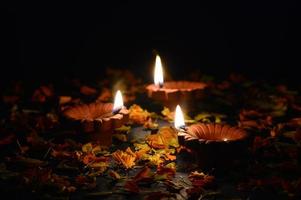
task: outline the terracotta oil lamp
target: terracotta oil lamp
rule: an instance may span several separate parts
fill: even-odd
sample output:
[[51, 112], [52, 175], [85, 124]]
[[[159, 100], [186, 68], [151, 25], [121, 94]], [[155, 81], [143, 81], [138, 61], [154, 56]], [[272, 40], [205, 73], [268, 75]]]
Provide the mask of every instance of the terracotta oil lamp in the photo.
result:
[[161, 59], [158, 55], [156, 57], [154, 75], [154, 84], [149, 84], [146, 88], [148, 95], [148, 97], [153, 99], [158, 102], [162, 103], [165, 106], [169, 107], [170, 109], [174, 109], [177, 104], [184, 102], [190, 103], [194, 100], [201, 98], [203, 95], [203, 91], [207, 84], [201, 82], [181, 81], [172, 81], [164, 82], [163, 73], [163, 69]]
[[209, 170], [213, 168], [221, 171], [228, 168], [232, 166], [233, 162], [238, 159], [246, 153], [246, 146], [245, 142], [248, 135], [243, 129], [236, 127], [224, 124], [217, 124], [211, 123], [207, 124], [201, 123], [194, 124], [186, 127], [183, 116], [180, 106], [177, 106], [175, 114], [175, 118], [174, 125], [178, 131], [178, 135], [180, 144], [184, 145], [193, 150], [197, 154], [196, 158], [198, 162], [199, 167]]
[[118, 90], [115, 97], [114, 104], [110, 103], [105, 103], [97, 102], [89, 104], [76, 105], [64, 111], [63, 114], [69, 120], [76, 123], [80, 128], [80, 130], [86, 133], [89, 139], [93, 140], [99, 143], [100, 145], [109, 146], [112, 144], [112, 135], [115, 129], [120, 127], [128, 121], [129, 112], [123, 105], [123, 101], [122, 96], [120, 91]]

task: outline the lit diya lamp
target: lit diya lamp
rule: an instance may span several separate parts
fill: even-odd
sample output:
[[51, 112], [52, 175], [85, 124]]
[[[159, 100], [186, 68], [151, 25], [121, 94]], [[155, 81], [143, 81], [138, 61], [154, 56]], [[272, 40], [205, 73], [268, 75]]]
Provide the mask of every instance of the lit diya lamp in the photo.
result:
[[201, 82], [181, 81], [172, 81], [164, 82], [162, 62], [161, 63], [161, 58], [157, 55], [156, 57], [154, 75], [154, 84], [151, 84], [146, 87], [148, 93], [148, 97], [153, 99], [159, 102], [172, 109], [181, 102], [185, 102], [189, 103], [203, 96], [203, 91], [207, 84]]
[[96, 140], [99, 144], [103, 145], [108, 146], [112, 144], [112, 135], [115, 129], [120, 127], [128, 121], [129, 115], [129, 111], [124, 107], [121, 92], [118, 90], [115, 96], [114, 104], [110, 103], [105, 103], [97, 102], [89, 104], [76, 105], [68, 109], [63, 112], [64, 116], [70, 120], [80, 125], [82, 131], [89, 134], [89, 139]]
[[178, 135], [180, 144], [184, 145], [192, 149], [196, 153], [199, 166], [204, 169], [221, 168], [225, 169], [233, 164], [234, 161], [240, 158], [246, 151], [246, 143], [247, 134], [244, 130], [240, 128], [227, 125], [211, 123], [207, 124], [201, 123], [194, 124], [189, 126], [185, 126], [183, 114], [179, 105], [177, 105], [175, 113], [174, 126], [178, 131]]

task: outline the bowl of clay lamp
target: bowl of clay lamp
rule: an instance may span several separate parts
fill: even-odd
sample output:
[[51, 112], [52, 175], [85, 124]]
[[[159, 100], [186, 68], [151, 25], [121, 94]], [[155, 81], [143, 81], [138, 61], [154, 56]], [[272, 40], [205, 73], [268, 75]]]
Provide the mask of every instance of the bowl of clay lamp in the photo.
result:
[[147, 93], [148, 97], [158, 102], [171, 109], [175, 109], [176, 105], [182, 102], [186, 102], [188, 104], [198, 99], [201, 99], [204, 95], [204, 89], [206, 88], [206, 84], [202, 82], [184, 81], [172, 81], [164, 82], [162, 65], [160, 57], [157, 55], [155, 64], [154, 79], [154, 84], [150, 84], [146, 86]]
[[100, 145], [109, 146], [112, 144], [112, 136], [115, 129], [120, 127], [128, 122], [129, 115], [129, 111], [123, 106], [123, 102], [122, 97], [119, 90], [116, 94], [114, 104], [110, 103], [104, 103], [98, 102], [87, 104], [82, 104], [73, 106], [63, 111], [63, 115], [72, 123], [74, 127], [85, 135], [87, 139], [92, 140], [100, 144]]
[[215, 169], [218, 171], [223, 171], [224, 169], [228, 169], [234, 166], [241, 158], [245, 158], [247, 154], [247, 139], [248, 135], [246, 131], [238, 127], [225, 124], [211, 123], [197, 123], [189, 126], [185, 126], [183, 114], [179, 106], [177, 106], [175, 117], [175, 127], [178, 131], [179, 143], [191, 149], [195, 157], [200, 168], [206, 170], [210, 170]]

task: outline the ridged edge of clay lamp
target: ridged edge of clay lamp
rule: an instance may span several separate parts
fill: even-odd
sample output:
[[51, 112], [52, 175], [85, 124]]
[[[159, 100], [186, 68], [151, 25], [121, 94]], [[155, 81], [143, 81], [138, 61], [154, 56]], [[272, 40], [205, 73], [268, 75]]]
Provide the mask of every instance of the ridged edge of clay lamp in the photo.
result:
[[77, 105], [69, 108], [63, 111], [63, 115], [68, 119], [73, 122], [79, 123], [82, 131], [86, 133], [90, 139], [95, 140], [101, 145], [110, 146], [112, 143], [112, 135], [115, 129], [120, 127], [128, 121], [129, 117], [129, 111], [125, 108], [120, 109], [117, 113], [112, 113], [113, 107], [113, 103], [105, 103], [95, 102], [97, 103], [85, 104]]
[[247, 149], [246, 140], [248, 136], [247, 132], [241, 128], [224, 124], [207, 124], [199, 123], [187, 127], [185, 132], [179, 133], [180, 137], [184, 137], [184, 145], [185, 145], [194, 150], [197, 154], [198, 162], [199, 166], [206, 169], [215, 168], [223, 168], [225, 169], [231, 165], [234, 159], [237, 159], [244, 155]]
[[151, 84], [146, 87], [148, 97], [153, 99], [164, 104], [166, 106], [171, 108], [175, 107], [175, 105], [180, 103], [181, 102], [189, 102], [195, 99], [200, 99], [203, 95], [202, 91], [206, 88], [206, 84], [201, 82], [181, 81], [171, 81], [169, 82], [165, 82], [162, 87], [160, 87], [154, 84]]

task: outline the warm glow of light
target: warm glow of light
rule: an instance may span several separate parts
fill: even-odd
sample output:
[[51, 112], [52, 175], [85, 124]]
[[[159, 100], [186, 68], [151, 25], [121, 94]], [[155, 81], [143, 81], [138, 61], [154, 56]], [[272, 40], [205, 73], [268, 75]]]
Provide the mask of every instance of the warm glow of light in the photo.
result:
[[183, 113], [180, 106], [178, 105], [177, 105], [175, 113], [175, 116], [174, 125], [176, 129], [180, 129], [184, 127], [185, 127], [185, 125]]
[[113, 112], [119, 110], [123, 108], [123, 100], [122, 95], [120, 91], [121, 90], [118, 90], [115, 96], [113, 110]]
[[228, 139], [226, 138], [224, 138], [224, 141], [228, 141]]
[[164, 81], [163, 78], [163, 72], [161, 59], [159, 55], [156, 56], [155, 66], [154, 77], [154, 81], [155, 85], [160, 86], [162, 86]]

